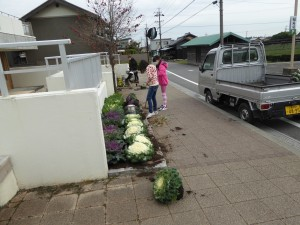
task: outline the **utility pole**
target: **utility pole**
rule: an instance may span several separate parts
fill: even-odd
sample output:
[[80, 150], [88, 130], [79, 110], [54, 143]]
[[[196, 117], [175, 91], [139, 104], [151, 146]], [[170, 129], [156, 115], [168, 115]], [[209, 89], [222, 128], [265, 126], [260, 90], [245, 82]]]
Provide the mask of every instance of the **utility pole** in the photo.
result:
[[147, 30], [148, 32], [147, 23], [145, 29], [145, 34], [146, 46], [147, 58], [149, 64], [149, 47], [148, 43]]
[[160, 44], [159, 52], [161, 53], [162, 46], [161, 35], [161, 22], [164, 22], [162, 21], [161, 20], [161, 16], [164, 16], [160, 10], [160, 8], [158, 8], [158, 12], [156, 12], [155, 17], [158, 17], [159, 19], [158, 24], [159, 22], [159, 30]]
[[[292, 70], [294, 67], [294, 57], [295, 51], [296, 35], [296, 26], [294, 31], [292, 31], [293, 33], [292, 40], [291, 55], [290, 66]], [[297, 18], [297, 12], [298, 4], [298, 0], [295, 0], [294, 16], [295, 17]]]
[[224, 45], [223, 32], [223, 0], [221, 0], [219, 1], [220, 5], [220, 45], [222, 46]]

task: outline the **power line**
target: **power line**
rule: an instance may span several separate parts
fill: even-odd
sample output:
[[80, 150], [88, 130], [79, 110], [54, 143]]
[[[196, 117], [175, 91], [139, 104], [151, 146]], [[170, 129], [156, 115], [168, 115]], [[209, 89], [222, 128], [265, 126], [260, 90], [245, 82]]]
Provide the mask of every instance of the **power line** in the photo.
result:
[[163, 24], [163, 26], [169, 22], [173, 19], [183, 11], [195, 1], [196, 0], [192, 0], [191, 2], [180, 11], [170, 19], [166, 22]]
[[171, 30], [177, 27], [178, 26], [179, 26], [196, 15], [201, 12], [207, 8], [214, 3], [210, 3], [210, 4], [203, 8], [202, 9], [191, 16], [187, 18], [187, 19], [173, 27], [164, 32], [163, 33], [163, 34], [166, 33]]

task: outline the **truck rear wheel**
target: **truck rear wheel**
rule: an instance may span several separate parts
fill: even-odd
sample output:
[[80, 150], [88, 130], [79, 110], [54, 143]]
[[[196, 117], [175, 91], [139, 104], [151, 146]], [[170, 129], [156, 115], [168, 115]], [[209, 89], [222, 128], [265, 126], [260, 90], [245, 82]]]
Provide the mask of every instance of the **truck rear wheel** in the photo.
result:
[[253, 114], [248, 104], [246, 103], [241, 103], [238, 109], [239, 117], [243, 120], [249, 123], [252, 123], [254, 119], [253, 116]]
[[210, 90], [207, 90], [205, 93], [205, 100], [206, 102], [211, 104], [215, 104], [215, 100], [214, 102], [212, 94]]

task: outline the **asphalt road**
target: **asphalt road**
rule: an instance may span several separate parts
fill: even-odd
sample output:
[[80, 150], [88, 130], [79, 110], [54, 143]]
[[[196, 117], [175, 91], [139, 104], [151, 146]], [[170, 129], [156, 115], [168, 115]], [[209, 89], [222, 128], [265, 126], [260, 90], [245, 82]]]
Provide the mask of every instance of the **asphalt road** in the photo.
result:
[[[296, 147], [300, 147], [300, 116], [296, 118], [284, 118], [268, 120], [261, 122], [257, 122], [253, 125], [268, 132], [274, 133], [276, 135], [282, 136], [284, 142], [285, 138], [288, 142], [292, 142]], [[171, 81], [193, 92], [198, 93], [198, 81], [199, 67], [191, 65], [185, 65], [172, 62], [168, 62], [169, 64], [168, 73], [170, 81]], [[272, 63], [267, 65], [267, 73], [274, 74], [282, 74], [283, 68], [289, 66], [289, 63]], [[238, 117], [237, 113], [231, 107], [218, 106], [223, 110], [232, 114]], [[300, 67], [300, 62], [296, 62], [294, 66]]]

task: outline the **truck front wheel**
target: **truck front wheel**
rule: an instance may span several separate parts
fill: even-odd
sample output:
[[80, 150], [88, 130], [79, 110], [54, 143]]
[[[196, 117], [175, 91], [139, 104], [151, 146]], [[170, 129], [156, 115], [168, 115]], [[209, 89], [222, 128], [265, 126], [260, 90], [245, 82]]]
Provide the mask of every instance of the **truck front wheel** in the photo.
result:
[[215, 104], [215, 100], [214, 102], [212, 94], [210, 90], [207, 90], [205, 93], [205, 100], [206, 102], [211, 104]]
[[253, 114], [248, 104], [246, 103], [241, 103], [238, 109], [239, 117], [243, 120], [249, 123], [252, 123], [253, 121]]

